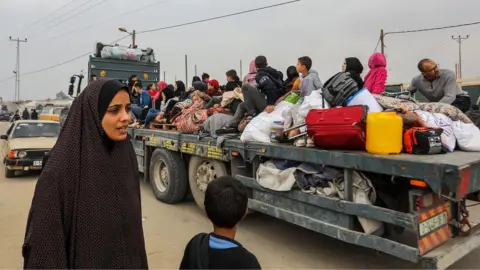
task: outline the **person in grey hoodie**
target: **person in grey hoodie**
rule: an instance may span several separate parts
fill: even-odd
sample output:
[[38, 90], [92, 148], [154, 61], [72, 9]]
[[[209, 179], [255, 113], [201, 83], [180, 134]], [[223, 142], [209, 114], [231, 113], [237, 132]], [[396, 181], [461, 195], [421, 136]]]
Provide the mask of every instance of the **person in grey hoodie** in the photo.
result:
[[[301, 76], [302, 78], [300, 86], [300, 99], [290, 113], [292, 113], [293, 124], [296, 125], [304, 123], [305, 119], [300, 119], [297, 117], [298, 111], [305, 98], [310, 95], [313, 91], [321, 89], [323, 85], [320, 79], [317, 71], [312, 69], [312, 62], [311, 57], [305, 56], [299, 58], [297, 64], [297, 71]], [[312, 139], [308, 137], [299, 138], [295, 141], [294, 145], [298, 147], [315, 147]], [[304, 127], [303, 129], [291, 131], [289, 135], [292, 136], [298, 135], [301, 132], [305, 132]]]
[[297, 64], [297, 71], [302, 77], [302, 81], [300, 85], [300, 97], [299, 104], [303, 103], [304, 98], [312, 93], [312, 91], [322, 89], [323, 85], [320, 79], [317, 71], [311, 68], [312, 66], [312, 61], [310, 57], [306, 56], [299, 58]]

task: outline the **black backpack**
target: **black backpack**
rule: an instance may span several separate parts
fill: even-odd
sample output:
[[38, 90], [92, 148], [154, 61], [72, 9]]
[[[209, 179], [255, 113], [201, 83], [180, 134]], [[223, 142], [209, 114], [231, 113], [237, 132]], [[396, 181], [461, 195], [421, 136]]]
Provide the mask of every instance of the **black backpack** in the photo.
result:
[[335, 75], [328, 80], [324, 85], [322, 94], [324, 99], [328, 102], [331, 107], [342, 106], [348, 99], [350, 97], [358, 91], [358, 85], [354, 79], [351, 76], [349, 72], [340, 72]]

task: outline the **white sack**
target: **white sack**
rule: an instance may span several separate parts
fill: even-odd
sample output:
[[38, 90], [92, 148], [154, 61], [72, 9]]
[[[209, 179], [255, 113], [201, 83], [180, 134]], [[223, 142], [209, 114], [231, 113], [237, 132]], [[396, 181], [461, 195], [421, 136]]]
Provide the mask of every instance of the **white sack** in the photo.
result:
[[458, 142], [459, 148], [464, 151], [476, 152], [480, 151], [480, 129], [472, 123], [464, 123], [460, 121], [454, 121], [453, 124], [453, 131]]
[[442, 128], [443, 132], [441, 136], [442, 146], [451, 153], [455, 150], [456, 142], [456, 137], [455, 137], [452, 125], [453, 125], [453, 121], [447, 116], [443, 114], [426, 112], [427, 111], [416, 110], [415, 112], [421, 117], [427, 127], [432, 128]]

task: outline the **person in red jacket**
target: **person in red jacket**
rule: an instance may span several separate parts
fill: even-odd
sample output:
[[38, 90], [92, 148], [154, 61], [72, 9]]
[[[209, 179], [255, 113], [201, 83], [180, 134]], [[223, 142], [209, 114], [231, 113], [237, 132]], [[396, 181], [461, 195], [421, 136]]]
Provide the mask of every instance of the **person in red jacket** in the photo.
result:
[[369, 66], [370, 70], [365, 78], [365, 82], [364, 87], [368, 89], [372, 94], [380, 94], [384, 92], [387, 79], [387, 71], [386, 67], [387, 63], [384, 55], [380, 53], [374, 53], [369, 60]]

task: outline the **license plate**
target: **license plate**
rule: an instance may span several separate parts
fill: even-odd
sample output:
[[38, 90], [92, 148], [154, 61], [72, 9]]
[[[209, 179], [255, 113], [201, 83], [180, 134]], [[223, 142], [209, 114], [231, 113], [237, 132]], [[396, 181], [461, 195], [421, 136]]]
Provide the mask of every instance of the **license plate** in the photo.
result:
[[419, 227], [419, 231], [420, 237], [425, 237], [423, 236], [427, 235], [443, 226], [447, 225], [447, 212], [445, 211], [425, 221], [420, 223]]
[[443, 204], [432, 209], [425, 210], [420, 212], [418, 216], [418, 245], [419, 251], [421, 255], [425, 254], [446, 242], [451, 238], [451, 232], [448, 223], [451, 218], [450, 209], [450, 203]]
[[33, 164], [33, 166], [38, 166], [38, 167], [42, 166], [42, 161], [34, 161]]

